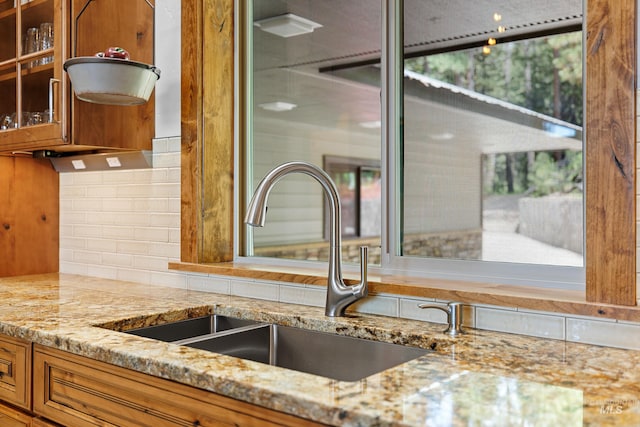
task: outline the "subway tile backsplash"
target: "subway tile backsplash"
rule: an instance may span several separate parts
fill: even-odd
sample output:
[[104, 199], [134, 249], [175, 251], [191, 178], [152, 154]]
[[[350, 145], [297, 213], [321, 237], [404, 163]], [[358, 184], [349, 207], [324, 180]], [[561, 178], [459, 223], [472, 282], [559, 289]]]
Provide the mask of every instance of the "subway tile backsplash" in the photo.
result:
[[[167, 263], [180, 260], [180, 138], [174, 137], [154, 140], [153, 159], [154, 168], [149, 170], [60, 173], [60, 272], [70, 273], [257, 298], [283, 302], [323, 307], [326, 295], [323, 288], [294, 284], [266, 282], [168, 270]], [[640, 350], [640, 323], [609, 320], [482, 305], [464, 307], [464, 324], [469, 327], [600, 345]], [[436, 310], [422, 310], [416, 307], [419, 303], [440, 304], [444, 302], [386, 294], [380, 296], [370, 297], [355, 306], [361, 312], [442, 323], [446, 320], [444, 314]]]
[[564, 317], [555, 315], [544, 315], [524, 312], [503, 310], [490, 309], [479, 307], [476, 310], [476, 327], [482, 329], [521, 334], [562, 340], [565, 336], [565, 321]]

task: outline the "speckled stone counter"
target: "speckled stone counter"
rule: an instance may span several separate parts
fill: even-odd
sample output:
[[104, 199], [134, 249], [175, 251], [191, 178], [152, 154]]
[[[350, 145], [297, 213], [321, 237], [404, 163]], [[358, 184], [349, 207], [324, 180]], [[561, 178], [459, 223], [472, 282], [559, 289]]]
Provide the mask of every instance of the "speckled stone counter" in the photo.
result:
[[[324, 309], [79, 276], [54, 274], [0, 279], [0, 332], [105, 362], [212, 391], [223, 395], [328, 424], [350, 426], [455, 426], [480, 425], [503, 426], [520, 425], [543, 426], [640, 426], [640, 352], [585, 345], [474, 330], [461, 337], [453, 339], [441, 333], [442, 325], [376, 316], [360, 315], [333, 319], [324, 317]], [[356, 382], [339, 381], [125, 334], [117, 331], [205, 314], [212, 312], [256, 320], [422, 347], [431, 350], [427, 355]]]

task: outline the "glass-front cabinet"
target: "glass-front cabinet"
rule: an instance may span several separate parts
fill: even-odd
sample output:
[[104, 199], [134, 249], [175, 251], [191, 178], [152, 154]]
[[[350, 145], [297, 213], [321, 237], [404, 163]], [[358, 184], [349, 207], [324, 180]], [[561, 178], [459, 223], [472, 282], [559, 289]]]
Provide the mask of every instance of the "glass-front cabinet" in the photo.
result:
[[63, 0], [0, 0], [0, 152], [30, 150], [64, 144], [67, 137], [67, 129], [64, 96], [66, 84], [63, 77], [62, 65], [66, 52], [67, 29], [63, 17], [67, 11]]

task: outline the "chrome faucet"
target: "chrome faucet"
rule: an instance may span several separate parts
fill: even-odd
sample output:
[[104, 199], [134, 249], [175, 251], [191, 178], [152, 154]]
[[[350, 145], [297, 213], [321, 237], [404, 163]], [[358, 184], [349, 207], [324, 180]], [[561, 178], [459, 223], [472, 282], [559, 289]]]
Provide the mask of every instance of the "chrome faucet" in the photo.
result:
[[326, 198], [329, 204], [330, 237], [328, 282], [325, 315], [332, 317], [344, 316], [347, 307], [368, 294], [367, 272], [368, 250], [366, 246], [360, 247], [361, 279], [360, 283], [353, 285], [347, 285], [343, 282], [341, 267], [341, 208], [338, 191], [335, 184], [326, 172], [312, 164], [304, 162], [288, 162], [276, 167], [267, 174], [259, 184], [249, 204], [245, 220], [248, 225], [264, 227], [267, 206], [266, 203], [270, 192], [275, 183], [285, 176], [292, 173], [301, 173], [311, 176], [319, 182], [324, 190]]

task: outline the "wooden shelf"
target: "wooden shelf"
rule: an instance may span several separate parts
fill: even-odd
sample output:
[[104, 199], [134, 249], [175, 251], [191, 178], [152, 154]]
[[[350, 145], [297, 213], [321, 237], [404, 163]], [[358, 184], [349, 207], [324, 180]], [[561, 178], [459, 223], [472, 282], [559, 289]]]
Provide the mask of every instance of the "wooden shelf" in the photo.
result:
[[4, 73], [0, 72], [0, 83], [6, 81], [14, 80], [15, 81], [17, 73], [14, 71], [10, 71], [12, 72]]
[[0, 21], [5, 18], [15, 16], [16, 12], [16, 8], [13, 5], [13, 0], [0, 0]]
[[11, 9], [1, 12], [0, 13], [0, 21], [1, 21], [6, 18], [12, 18], [14, 17], [16, 13], [16, 9]]
[[23, 77], [37, 75], [45, 73], [47, 73], [51, 74], [53, 70], [53, 63], [47, 63], [49, 64], [38, 65], [34, 67], [30, 68], [23, 69], [21, 70], [21, 74]]

